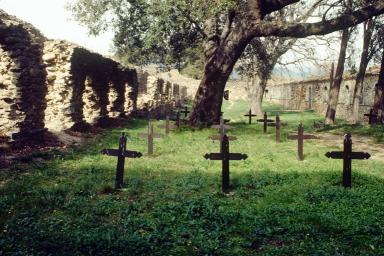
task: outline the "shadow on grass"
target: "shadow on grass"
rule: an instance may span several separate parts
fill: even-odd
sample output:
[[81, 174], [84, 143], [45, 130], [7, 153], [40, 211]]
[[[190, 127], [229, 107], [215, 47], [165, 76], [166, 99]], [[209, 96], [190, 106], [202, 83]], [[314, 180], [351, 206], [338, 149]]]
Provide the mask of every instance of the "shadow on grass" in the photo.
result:
[[77, 170], [81, 178], [74, 183], [71, 179], [63, 180], [58, 186], [54, 184], [30, 187], [10, 184], [2, 189], [1, 206], [2, 215], [1, 252], [5, 255], [18, 252], [22, 254], [48, 254], [54, 251], [64, 254], [83, 254], [102, 255], [108, 252], [114, 255], [123, 255], [129, 251], [130, 255], [159, 254], [200, 252], [196, 254], [227, 255], [257, 252], [268, 254], [330, 254], [339, 253], [353, 255], [357, 252], [364, 254], [371, 252], [370, 244], [379, 251], [384, 248], [381, 240], [376, 238], [384, 235], [382, 214], [384, 207], [382, 203], [384, 193], [383, 180], [369, 175], [354, 174], [352, 190], [340, 187], [340, 173], [321, 171], [310, 173], [297, 172], [285, 173], [254, 171], [243, 173], [234, 172], [231, 176], [235, 194], [231, 196], [220, 194], [220, 170], [216, 173], [194, 170], [184, 173], [174, 170], [153, 170], [146, 168], [134, 169], [126, 173], [126, 190], [116, 193], [105, 193], [106, 183], [113, 183], [113, 172], [100, 169], [91, 171]]

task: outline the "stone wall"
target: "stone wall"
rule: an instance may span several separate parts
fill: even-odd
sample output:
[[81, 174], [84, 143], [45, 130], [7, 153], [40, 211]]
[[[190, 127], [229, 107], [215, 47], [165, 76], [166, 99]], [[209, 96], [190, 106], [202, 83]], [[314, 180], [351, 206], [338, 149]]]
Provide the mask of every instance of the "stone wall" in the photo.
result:
[[57, 130], [69, 129], [75, 125], [84, 122], [91, 124], [97, 124], [99, 121], [109, 117], [113, 117], [125, 116], [136, 110], [137, 85], [138, 87], [136, 70], [123, 68], [116, 62], [112, 60], [65, 41], [48, 41], [45, 43], [43, 59], [46, 66], [47, 74], [47, 78], [46, 83], [48, 92], [46, 98], [47, 106], [45, 120], [46, 128]]
[[139, 89], [137, 103], [137, 107], [139, 110], [141, 116], [146, 116], [151, 111], [151, 117], [155, 118], [162, 117], [169, 114], [173, 108], [180, 106], [184, 102], [190, 98], [188, 94], [188, 90], [187, 85], [181, 86], [176, 83], [172, 79], [168, 80], [164, 79], [162, 75], [157, 73], [151, 74], [147, 71], [138, 72]]
[[22, 22], [0, 10], [0, 109], [0, 134], [17, 136], [26, 133], [31, 130], [36, 130], [44, 128], [44, 117], [46, 87], [45, 85], [46, 73], [41, 56], [42, 56], [43, 42], [47, 39], [30, 25], [26, 23]]
[[112, 118], [122, 117], [152, 110], [155, 111], [173, 108], [180, 100], [187, 98], [187, 88], [167, 79], [163, 79], [159, 75], [122, 67], [118, 62], [87, 50], [75, 44], [61, 40], [49, 40], [30, 24], [22, 21], [0, 10], [0, 137], [7, 137], [17, 139], [24, 139], [32, 136], [35, 131], [55, 130], [59, 131], [70, 129], [79, 130], [94, 124], [101, 124]]
[[[312, 109], [318, 113], [325, 115], [327, 108], [327, 104], [330, 86], [330, 82], [328, 78], [319, 78], [272, 85], [268, 87], [265, 94], [265, 100], [282, 105], [289, 109], [300, 110]], [[337, 110], [336, 112], [337, 118], [349, 119], [351, 111], [355, 81], [355, 77], [348, 75], [345, 76], [341, 85]], [[359, 114], [360, 116], [360, 120], [366, 120], [363, 114], [368, 113], [373, 104], [374, 94], [374, 87], [378, 80], [378, 70], [372, 70], [367, 72], [362, 92], [362, 97]]]

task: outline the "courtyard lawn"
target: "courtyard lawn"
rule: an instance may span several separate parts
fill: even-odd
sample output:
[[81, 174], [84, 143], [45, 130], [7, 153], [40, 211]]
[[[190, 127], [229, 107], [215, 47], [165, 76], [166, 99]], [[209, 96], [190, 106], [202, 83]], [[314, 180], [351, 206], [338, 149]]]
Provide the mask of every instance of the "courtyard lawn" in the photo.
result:
[[[37, 153], [12, 166], [9, 170], [0, 171], [0, 255], [255, 255], [384, 255], [384, 174], [383, 162], [371, 160], [365, 161], [352, 161], [352, 189], [344, 189], [341, 185], [342, 161], [329, 159], [324, 156], [327, 151], [336, 150], [320, 141], [305, 141], [304, 148], [305, 161], [297, 161], [297, 141], [286, 140], [286, 135], [296, 131], [299, 122], [303, 122], [308, 132], [314, 120], [322, 120], [322, 117], [310, 111], [300, 112], [289, 112], [272, 105], [265, 105], [267, 112], [280, 112], [281, 120], [289, 123], [288, 128], [283, 128], [282, 143], [275, 143], [274, 130], [271, 126], [266, 134], [262, 134], [262, 124], [245, 124], [247, 118], [243, 116], [248, 108], [244, 101], [233, 104], [225, 103], [223, 109], [225, 118], [231, 119], [235, 128], [227, 134], [238, 136], [237, 140], [230, 143], [230, 152], [247, 153], [248, 159], [244, 161], [230, 162], [231, 178], [234, 194], [229, 196], [221, 194], [221, 162], [204, 160], [204, 153], [219, 152], [219, 143], [208, 140], [208, 135], [215, 134], [216, 130], [183, 128], [171, 133], [167, 138], [154, 140], [154, 157], [146, 157], [146, 140], [137, 137], [137, 133], [146, 131], [146, 121], [133, 119], [125, 128], [109, 129], [79, 148], [65, 152]], [[125, 173], [126, 190], [118, 191], [113, 190], [117, 158], [99, 154], [102, 148], [117, 148], [119, 135], [124, 131], [130, 136], [126, 148], [143, 152], [144, 156], [139, 159], [127, 159]], [[374, 129], [362, 125], [361, 132]]]

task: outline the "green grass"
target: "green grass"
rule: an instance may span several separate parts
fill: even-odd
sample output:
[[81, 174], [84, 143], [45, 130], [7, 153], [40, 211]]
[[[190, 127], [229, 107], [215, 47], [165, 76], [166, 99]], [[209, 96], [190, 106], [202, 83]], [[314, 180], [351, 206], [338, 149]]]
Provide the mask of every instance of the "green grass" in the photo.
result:
[[268, 112], [280, 112], [282, 120], [290, 123], [283, 133], [283, 143], [277, 144], [274, 140], [274, 129], [269, 129], [267, 134], [262, 134], [262, 124], [247, 125], [243, 116], [248, 106], [242, 101], [232, 106], [224, 105], [225, 117], [233, 120], [235, 128], [228, 133], [237, 136], [239, 140], [231, 142], [230, 151], [249, 154], [248, 160], [231, 162], [231, 183], [235, 192], [231, 197], [220, 193], [221, 163], [217, 161], [207, 161], [202, 156], [208, 152], [218, 152], [219, 144], [206, 138], [216, 131], [208, 129], [199, 130], [184, 128], [174, 132], [167, 138], [155, 140], [155, 156], [127, 160], [125, 175], [126, 189], [118, 192], [113, 189], [116, 162], [116, 158], [100, 155], [99, 151], [104, 148], [116, 148], [119, 134], [124, 130], [129, 134], [128, 149], [146, 152], [146, 141], [137, 137], [137, 132], [146, 132], [146, 123], [142, 120], [134, 120], [124, 128], [106, 130], [83, 147], [64, 153], [56, 151], [25, 158], [24, 163], [15, 164], [8, 170], [0, 172], [0, 255], [255, 255], [384, 255], [384, 194], [382, 161], [353, 161], [353, 189], [344, 189], [341, 185], [342, 161], [326, 159], [323, 153], [333, 149], [318, 141], [305, 141], [305, 161], [299, 162], [296, 155], [296, 142], [287, 140], [285, 135], [295, 131], [299, 122], [303, 122], [309, 131], [313, 121], [323, 119], [313, 112], [287, 112], [275, 106], [265, 105]]

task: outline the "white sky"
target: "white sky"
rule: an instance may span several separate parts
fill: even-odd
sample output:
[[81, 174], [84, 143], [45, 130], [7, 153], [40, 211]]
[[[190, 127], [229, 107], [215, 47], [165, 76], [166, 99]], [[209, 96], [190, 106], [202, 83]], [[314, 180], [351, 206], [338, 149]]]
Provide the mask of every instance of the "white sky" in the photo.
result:
[[73, 2], [73, 0], [0, 0], [0, 9], [2, 9], [8, 13], [34, 25], [38, 29], [47, 37], [51, 39], [64, 39], [73, 42], [93, 51], [106, 55], [109, 53], [109, 50], [112, 43], [112, 33], [107, 33], [96, 37], [87, 35], [87, 28], [79, 26], [71, 17], [71, 13], [65, 9], [65, 4], [68, 2]]

